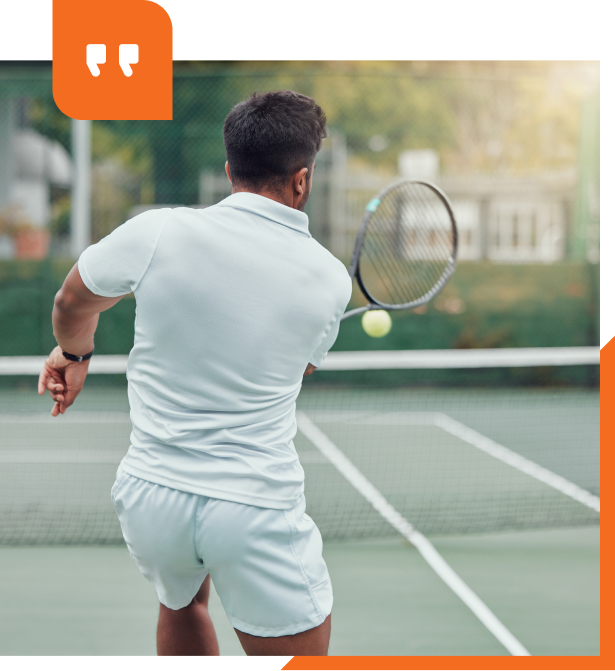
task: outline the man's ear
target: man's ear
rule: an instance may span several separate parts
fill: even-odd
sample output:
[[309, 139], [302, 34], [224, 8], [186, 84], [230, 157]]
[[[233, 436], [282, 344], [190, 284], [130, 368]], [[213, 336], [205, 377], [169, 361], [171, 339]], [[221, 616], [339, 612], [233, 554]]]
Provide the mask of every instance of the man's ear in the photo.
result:
[[306, 192], [308, 185], [308, 168], [304, 167], [296, 173], [293, 180], [293, 184], [295, 192], [301, 195]]
[[230, 169], [228, 161], [226, 161], [225, 166], [225, 171], [228, 178], [232, 185], [231, 173], [230, 175]]

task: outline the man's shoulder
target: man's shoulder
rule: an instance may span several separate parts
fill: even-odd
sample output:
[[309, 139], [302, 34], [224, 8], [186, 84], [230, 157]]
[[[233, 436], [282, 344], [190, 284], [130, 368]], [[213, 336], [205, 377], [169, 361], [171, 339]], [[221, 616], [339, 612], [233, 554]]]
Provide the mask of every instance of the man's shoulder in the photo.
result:
[[335, 256], [324, 246], [313, 237], [309, 237], [309, 242], [312, 253], [333, 272], [337, 272], [341, 269], [345, 270], [345, 267], [341, 261]]
[[328, 281], [340, 287], [340, 290], [346, 290], [352, 285], [352, 281], [344, 264], [325, 247], [312, 237], [310, 243], [314, 254], [317, 259], [321, 269], [326, 275]]
[[214, 214], [216, 206], [206, 208], [198, 207], [174, 206], [166, 206], [162, 207], [155, 207], [139, 212], [125, 222], [115, 230], [120, 231], [125, 235], [142, 235], [147, 238], [153, 236], [157, 237], [165, 227], [169, 227], [176, 232], [184, 225], [199, 224], [210, 214]]
[[142, 211], [135, 214], [115, 229], [114, 233], [122, 235], [137, 234], [145, 234], [149, 232], [153, 232], [157, 229], [164, 226], [168, 221], [174, 208], [165, 207], [163, 208], [153, 208]]
[[133, 223], [133, 224], [154, 223], [162, 223], [171, 220], [177, 220], [187, 216], [190, 217], [197, 215], [197, 213], [203, 211], [203, 208], [198, 208], [182, 206], [163, 206], [159, 207], [152, 207], [136, 214], [131, 219], [127, 220], [126, 224]]

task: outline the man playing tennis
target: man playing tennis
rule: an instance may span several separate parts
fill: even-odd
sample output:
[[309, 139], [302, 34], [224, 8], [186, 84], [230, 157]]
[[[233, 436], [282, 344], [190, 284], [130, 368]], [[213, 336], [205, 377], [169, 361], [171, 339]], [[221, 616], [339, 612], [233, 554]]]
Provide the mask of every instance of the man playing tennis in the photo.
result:
[[287, 90], [254, 95], [233, 108], [223, 124], [228, 176], [232, 183], [232, 196], [207, 209], [171, 208], [148, 211], [126, 222], [104, 239], [84, 251], [56, 297], [52, 318], [58, 345], [47, 359], [39, 381], [39, 394], [48, 389], [55, 403], [52, 415], [63, 414], [83, 388], [99, 315], [132, 291], [136, 299], [135, 343], [129, 357], [127, 377], [133, 429], [128, 453], [122, 461], [111, 494], [129, 550], [139, 569], [154, 585], [161, 603], [156, 642], [159, 655], [217, 655], [218, 645], [207, 607], [210, 576], [247, 655], [326, 655], [328, 650], [332, 593], [319, 531], [305, 513], [304, 474], [292, 441], [296, 432], [295, 403], [304, 376], [318, 367], [337, 336], [341, 316], [350, 298], [351, 281], [345, 267], [311, 237], [303, 210], [310, 191], [315, 157], [326, 134], [325, 115], [313, 99]]

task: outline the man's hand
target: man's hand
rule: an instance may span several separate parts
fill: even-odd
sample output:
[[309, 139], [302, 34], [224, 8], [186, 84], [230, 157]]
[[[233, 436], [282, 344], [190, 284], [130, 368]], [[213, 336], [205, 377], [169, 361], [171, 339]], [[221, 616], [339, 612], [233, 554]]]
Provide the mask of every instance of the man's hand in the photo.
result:
[[308, 364], [305, 370], [304, 375], [305, 376], [311, 375], [316, 369], [317, 368], [313, 365], [309, 363]]
[[65, 413], [66, 409], [71, 406], [83, 387], [88, 370], [90, 360], [79, 362], [71, 362], [63, 356], [61, 347], [57, 346], [48, 357], [39, 376], [38, 389], [39, 395], [43, 395], [47, 389], [55, 403], [51, 413], [54, 417]]

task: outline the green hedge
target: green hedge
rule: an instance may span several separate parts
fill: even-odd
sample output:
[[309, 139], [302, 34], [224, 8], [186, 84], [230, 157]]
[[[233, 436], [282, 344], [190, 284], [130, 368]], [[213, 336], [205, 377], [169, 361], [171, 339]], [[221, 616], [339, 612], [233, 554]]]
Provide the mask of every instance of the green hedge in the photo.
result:
[[[393, 327], [389, 335], [381, 339], [370, 338], [363, 332], [359, 317], [343, 322], [334, 350], [479, 348], [484, 347], [579, 346], [598, 344], [598, 288], [599, 266], [567, 262], [553, 265], [498, 265], [486, 263], [460, 263], [455, 275], [440, 296], [428, 305], [424, 313], [408, 312], [393, 313]], [[0, 356], [45, 354], [55, 345], [50, 322], [54, 296], [71, 266], [70, 262], [58, 261], [30, 262], [4, 261], [0, 264]], [[101, 316], [96, 337], [97, 354], [127, 354], [133, 342], [135, 303], [130, 295]], [[360, 305], [360, 297], [356, 291], [352, 302]]]

